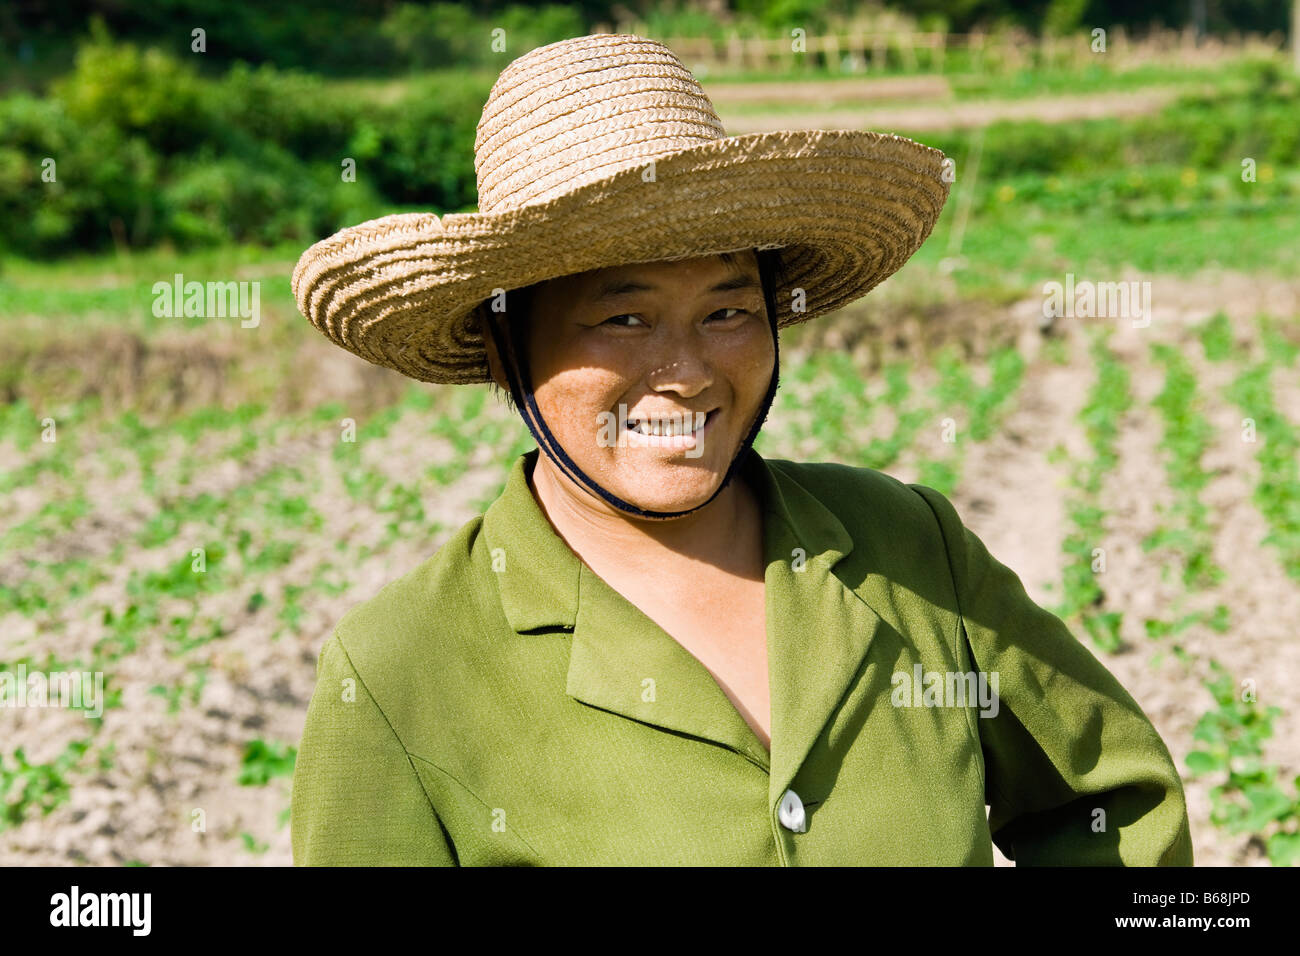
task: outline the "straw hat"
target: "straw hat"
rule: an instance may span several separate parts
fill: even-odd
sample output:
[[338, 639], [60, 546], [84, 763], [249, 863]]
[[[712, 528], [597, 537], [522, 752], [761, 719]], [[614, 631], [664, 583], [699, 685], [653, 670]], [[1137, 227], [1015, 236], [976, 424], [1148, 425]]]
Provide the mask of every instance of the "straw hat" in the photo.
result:
[[638, 36], [603, 33], [537, 47], [506, 66], [491, 90], [477, 129], [474, 153], [480, 211], [470, 214], [397, 214], [349, 227], [307, 249], [293, 271], [292, 288], [300, 310], [328, 338], [357, 355], [421, 381], [460, 384], [491, 381], [475, 307], [498, 292], [598, 268], [761, 248], [780, 248], [785, 280], [775, 296], [780, 305], [803, 302], [804, 312], [781, 309], [779, 326], [802, 322], [858, 299], [900, 268], [929, 235], [949, 192], [940, 151], [894, 135], [848, 130], [781, 131], [729, 137], [699, 83], [666, 45]]

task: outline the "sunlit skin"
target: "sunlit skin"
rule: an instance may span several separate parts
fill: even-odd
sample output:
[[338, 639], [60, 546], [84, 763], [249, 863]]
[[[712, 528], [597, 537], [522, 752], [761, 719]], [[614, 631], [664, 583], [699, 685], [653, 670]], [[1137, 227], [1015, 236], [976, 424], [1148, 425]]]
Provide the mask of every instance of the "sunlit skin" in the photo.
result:
[[[557, 441], [585, 473], [611, 493], [645, 510], [678, 511], [694, 508], [713, 496], [760, 409], [772, 373], [775, 356], [755, 256], [737, 253], [731, 265], [715, 256], [601, 269], [544, 283], [534, 295], [527, 344], [536, 404]], [[758, 497], [738, 475], [708, 505], [680, 518], [646, 519], [626, 514], [571, 480], [542, 453], [529, 484], [550, 524], [588, 566], [700, 659], [766, 744], [768, 705], [761, 516]], [[602, 412], [618, 416], [621, 403], [629, 419], [711, 412], [697, 453], [684, 448], [646, 447], [633, 441], [601, 444]], [[505, 389], [508, 383], [490, 335], [485, 337], [492, 378]], [[743, 288], [716, 289], [741, 277], [750, 280]], [[633, 282], [643, 289], [609, 289]]]
[[[527, 346], [537, 407], [561, 446], [587, 475], [613, 494], [647, 511], [682, 511], [702, 505], [715, 492], [755, 418], [766, 391], [775, 357], [754, 255], [748, 252], [728, 265], [716, 256], [602, 269], [545, 283], [534, 296]], [[532, 479], [543, 507], [590, 523], [615, 537], [650, 535], [666, 542], [692, 536], [692, 530], [736, 512], [731, 485], [706, 508], [678, 519], [640, 519], [620, 511], [569, 479], [546, 455], [540, 456]], [[621, 404], [628, 420], [674, 418], [696, 425], [699, 413], [709, 413], [697, 448], [659, 447], [617, 429]], [[489, 336], [489, 362], [499, 385], [507, 384]], [[715, 290], [738, 280], [748, 284], [744, 288]], [[646, 288], [639, 291], [619, 287], [636, 284]], [[601, 441], [612, 434], [624, 441]]]

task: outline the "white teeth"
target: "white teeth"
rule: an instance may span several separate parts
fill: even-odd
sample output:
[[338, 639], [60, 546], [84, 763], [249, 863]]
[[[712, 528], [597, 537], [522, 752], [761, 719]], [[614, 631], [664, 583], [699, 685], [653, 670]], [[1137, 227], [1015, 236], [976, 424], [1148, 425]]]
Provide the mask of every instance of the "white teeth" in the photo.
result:
[[[678, 419], [644, 420], [632, 420], [628, 422], [629, 428], [641, 434], [660, 437], [669, 437], [693, 434], [702, 426], [703, 422], [697, 425], [694, 416]], [[702, 420], [706, 416], [700, 416]]]

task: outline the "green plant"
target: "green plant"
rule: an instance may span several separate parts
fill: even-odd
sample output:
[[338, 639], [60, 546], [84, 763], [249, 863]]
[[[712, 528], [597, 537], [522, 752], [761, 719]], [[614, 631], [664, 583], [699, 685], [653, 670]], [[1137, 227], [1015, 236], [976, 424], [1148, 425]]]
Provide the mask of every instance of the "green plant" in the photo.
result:
[[1153, 403], [1161, 412], [1164, 422], [1164, 434], [1160, 447], [1166, 454], [1166, 474], [1177, 499], [1169, 517], [1176, 525], [1163, 528], [1143, 541], [1145, 551], [1164, 545], [1175, 545], [1183, 558], [1183, 584], [1189, 588], [1214, 586], [1227, 577], [1212, 559], [1213, 534], [1208, 521], [1208, 509], [1199, 501], [1199, 494], [1211, 477], [1199, 464], [1211, 441], [1213, 429], [1200, 410], [1201, 401], [1196, 393], [1196, 379], [1189, 362], [1178, 350], [1168, 344], [1156, 343], [1151, 346], [1153, 356], [1166, 367], [1165, 385]]
[[1230, 674], [1216, 661], [1209, 662], [1215, 676], [1204, 684], [1213, 696], [1216, 706], [1199, 719], [1192, 738], [1205, 746], [1186, 755], [1186, 765], [1194, 776], [1216, 775], [1222, 781], [1211, 788], [1211, 821], [1233, 833], [1257, 833], [1266, 837], [1268, 857], [1276, 865], [1300, 865], [1300, 776], [1293, 781], [1290, 795], [1278, 782], [1278, 768], [1262, 764], [1263, 744], [1273, 733], [1273, 722], [1282, 710], [1275, 706], [1263, 707], [1244, 693], [1240, 695]]
[[0, 753], [0, 796], [3, 800], [3, 807], [0, 813], [0, 829], [20, 825], [33, 810], [39, 810], [42, 815], [47, 815], [68, 799], [70, 792], [70, 784], [67, 777], [78, 765], [91, 744], [90, 737], [70, 742], [53, 761], [43, 764], [32, 764], [21, 747], [14, 750], [12, 765]]
[[[1098, 504], [1104, 475], [1110, 471], [1118, 459], [1116, 448], [1120, 417], [1131, 404], [1130, 379], [1127, 371], [1106, 345], [1110, 330], [1098, 329], [1090, 332], [1089, 353], [1097, 369], [1097, 377], [1079, 414], [1093, 452], [1091, 461], [1074, 463], [1071, 479], [1077, 493], [1067, 502], [1067, 512], [1073, 526], [1063, 542], [1063, 549], [1070, 559], [1064, 567], [1062, 601], [1053, 611], [1063, 619], [1080, 615], [1084, 627], [1098, 647], [1113, 652], [1121, 647], [1122, 611], [1097, 611], [1104, 601], [1104, 595], [1093, 568], [1094, 551], [1105, 538], [1104, 511]], [[1064, 449], [1052, 457], [1065, 460]]]
[[1262, 541], [1277, 549], [1286, 573], [1300, 581], [1300, 440], [1296, 436], [1295, 425], [1275, 407], [1272, 393], [1271, 376], [1276, 365], [1287, 365], [1292, 354], [1290, 346], [1271, 330], [1267, 322], [1261, 317], [1259, 324], [1265, 336], [1267, 357], [1241, 373], [1227, 389], [1227, 394], [1253, 423], [1258, 436], [1256, 458], [1260, 466], [1260, 476], [1253, 493], [1254, 502], [1269, 524], [1270, 532]]
[[296, 748], [290, 745], [264, 741], [260, 739], [255, 739], [247, 743], [241, 762], [241, 769], [237, 779], [239, 784], [245, 786], [264, 786], [273, 778], [292, 775], [297, 753]]
[[257, 854], [265, 853], [269, 848], [269, 844], [264, 842], [258, 842], [251, 833], [245, 831], [240, 833], [240, 837], [247, 851]]

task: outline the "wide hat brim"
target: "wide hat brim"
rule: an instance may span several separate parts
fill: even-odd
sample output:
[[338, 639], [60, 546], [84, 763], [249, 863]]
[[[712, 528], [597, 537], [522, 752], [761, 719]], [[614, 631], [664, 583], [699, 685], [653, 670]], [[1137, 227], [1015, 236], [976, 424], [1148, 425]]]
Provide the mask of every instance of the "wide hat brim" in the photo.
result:
[[292, 289], [301, 312], [330, 340], [365, 359], [426, 383], [466, 384], [491, 381], [475, 308], [498, 292], [598, 268], [779, 246], [785, 278], [776, 293], [781, 328], [833, 311], [862, 296], [900, 268], [930, 234], [950, 191], [942, 152], [901, 137], [867, 131], [813, 130], [769, 132], [722, 138], [656, 158], [653, 165], [627, 169], [553, 199], [503, 211], [439, 216], [419, 213], [391, 215], [346, 228], [306, 249], [293, 272]]

